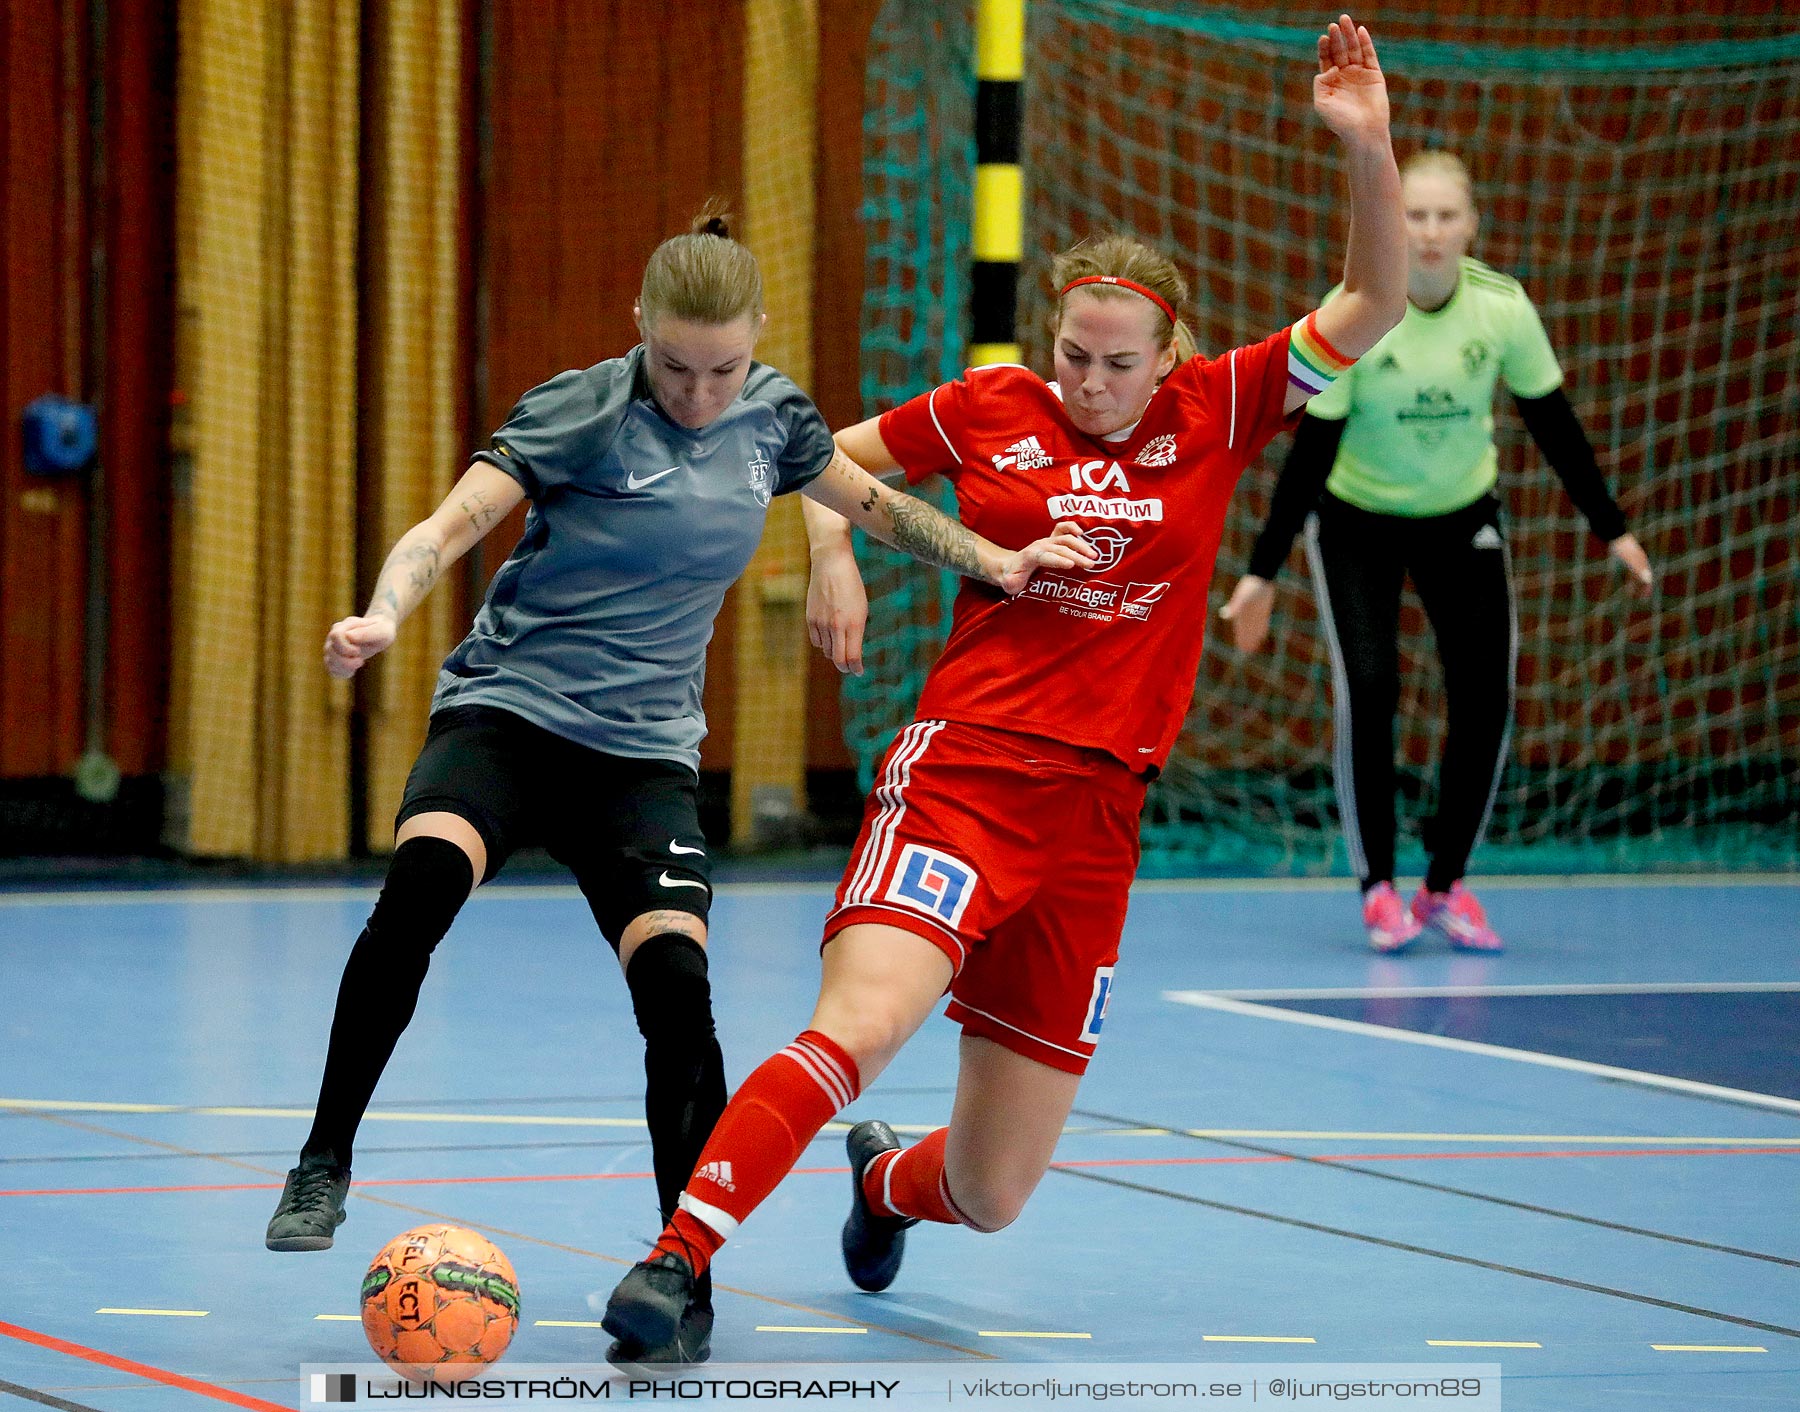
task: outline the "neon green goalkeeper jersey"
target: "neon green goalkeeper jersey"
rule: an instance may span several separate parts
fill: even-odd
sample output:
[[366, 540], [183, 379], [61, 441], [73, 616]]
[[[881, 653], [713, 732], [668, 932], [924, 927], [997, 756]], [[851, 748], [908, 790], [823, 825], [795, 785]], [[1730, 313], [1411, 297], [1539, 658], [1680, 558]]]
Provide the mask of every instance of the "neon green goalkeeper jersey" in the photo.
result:
[[1306, 405], [1308, 414], [1325, 420], [1348, 420], [1326, 489], [1341, 499], [1368, 511], [1416, 517], [1442, 514], [1468, 505], [1490, 490], [1498, 478], [1491, 405], [1497, 379], [1516, 395], [1527, 399], [1545, 396], [1560, 386], [1564, 377], [1537, 312], [1519, 282], [1470, 257], [1462, 258], [1457, 289], [1442, 308], [1427, 313], [1409, 303], [1402, 321], [1340, 378]]

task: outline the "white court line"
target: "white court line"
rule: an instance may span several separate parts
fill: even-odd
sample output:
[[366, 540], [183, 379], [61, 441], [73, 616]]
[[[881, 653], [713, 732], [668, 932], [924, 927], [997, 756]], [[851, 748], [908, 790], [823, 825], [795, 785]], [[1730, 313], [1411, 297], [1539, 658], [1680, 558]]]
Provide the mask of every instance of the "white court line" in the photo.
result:
[[[1478, 881], [1480, 891], [1499, 890], [1582, 888], [1607, 889], [1670, 888], [1800, 887], [1800, 872], [1747, 872], [1743, 873], [1542, 874], [1482, 876]], [[1302, 878], [1211, 878], [1139, 880], [1133, 884], [1133, 893], [1239, 892], [1325, 892], [1353, 890], [1356, 881], [1348, 877], [1310, 877]]]
[[[137, 1115], [170, 1115], [249, 1118], [297, 1118], [311, 1120], [312, 1108], [186, 1105], [112, 1101], [11, 1098], [0, 1096], [0, 1115], [57, 1112]], [[492, 1113], [414, 1112], [370, 1110], [362, 1121], [480, 1125], [485, 1124], [593, 1128], [646, 1129], [647, 1123], [641, 1118]], [[935, 1130], [934, 1124], [889, 1124], [897, 1132], [925, 1135]], [[826, 1124], [822, 1132], [847, 1132], [852, 1124], [835, 1120]]]
[[[1356, 1141], [1360, 1142], [1483, 1143], [1503, 1142], [1621, 1146], [1638, 1145], [1698, 1145], [1800, 1147], [1800, 1138], [1769, 1137], [1619, 1134], [1449, 1133], [1418, 1131], [1198, 1128], [1096, 1128], [1068, 1126], [1065, 1135], [1086, 1136], [1097, 1132], [1112, 1136], [1163, 1137], [1177, 1134], [1191, 1137], [1262, 1140]], [[0, 1097], [0, 1115], [57, 1112], [293, 1118], [312, 1118], [311, 1108], [199, 1107], [186, 1105]], [[370, 1111], [363, 1121], [392, 1120], [422, 1122], [477, 1123], [644, 1128], [643, 1118], [589, 1118], [507, 1114], [389, 1113]], [[923, 1136], [935, 1130], [936, 1124], [889, 1124], [895, 1132]], [[835, 1119], [824, 1126], [822, 1134], [848, 1132], [852, 1124]]]
[[[380, 890], [381, 880], [373, 878], [363, 885], [250, 883], [235, 887], [116, 889], [0, 892], [0, 908], [47, 906], [98, 906], [278, 901], [317, 902], [371, 901]], [[1583, 888], [1800, 888], [1800, 872], [1689, 874], [1690, 873], [1497, 875], [1480, 879], [1483, 890]], [[1133, 894], [1230, 893], [1306, 893], [1343, 891], [1354, 886], [1352, 878], [1217, 878], [1140, 880], [1132, 885]], [[714, 883], [715, 896], [792, 894], [810, 896], [831, 896], [837, 881], [814, 881], [750, 881]], [[581, 900], [580, 890], [570, 884], [486, 884], [471, 899], [471, 903], [524, 899]]]
[[1800, 981], [1784, 982], [1667, 982], [1495, 985], [1463, 985], [1267, 989], [1219, 989], [1200, 992], [1174, 992], [1170, 995], [1205, 994], [1245, 1001], [1417, 998], [1460, 998], [1486, 996], [1558, 996], [1650, 994], [1775, 993], [1800, 992]]
[[1507, 1047], [1243, 1002], [1197, 991], [1164, 991], [1164, 999], [1194, 1007], [1418, 1045], [1446, 1049], [1629, 1082], [1705, 1098], [1718, 1099], [1800, 1115], [1800, 1101], [1642, 1071]]
[[[259, 903], [268, 901], [310, 903], [372, 902], [382, 888], [380, 878], [361, 886], [298, 884], [253, 884], [232, 888], [97, 889], [90, 891], [39, 892], [0, 892], [0, 909], [8, 908], [177, 904]], [[471, 898], [469, 904], [519, 900], [569, 901], [585, 899], [574, 885], [520, 883], [483, 885]], [[796, 894], [830, 896], [835, 892], [836, 882], [739, 882], [713, 884], [716, 895]]]
[[[47, 1112], [76, 1112], [157, 1115], [167, 1114], [248, 1118], [313, 1118], [312, 1108], [204, 1106], [119, 1102], [62, 1100], [0, 1097], [0, 1111]], [[445, 1112], [391, 1112], [369, 1111], [363, 1121], [458, 1124], [480, 1124], [644, 1129], [647, 1125], [642, 1118], [583, 1117], [562, 1115], [464, 1114]]]

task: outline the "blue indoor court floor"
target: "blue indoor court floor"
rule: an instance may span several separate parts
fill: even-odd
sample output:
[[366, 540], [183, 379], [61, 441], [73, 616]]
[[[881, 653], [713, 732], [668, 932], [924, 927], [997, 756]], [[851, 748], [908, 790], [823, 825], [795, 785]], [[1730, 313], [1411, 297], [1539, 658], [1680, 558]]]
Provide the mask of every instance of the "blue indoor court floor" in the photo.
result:
[[[1348, 883], [1143, 883], [1136, 893], [1103, 1041], [1052, 1169], [1020, 1221], [999, 1235], [921, 1227], [892, 1290], [865, 1296], [845, 1281], [836, 1243], [848, 1196], [839, 1124], [720, 1255], [714, 1358], [733, 1363], [1500, 1364], [1506, 1410], [1800, 1408], [1800, 876], [1768, 879], [1489, 879], [1482, 895], [1510, 950], [1497, 958], [1454, 954], [1430, 939], [1402, 959], [1368, 954]], [[296, 1405], [300, 1365], [371, 1361], [356, 1315], [358, 1281], [375, 1250], [406, 1227], [437, 1220], [486, 1230], [518, 1269], [524, 1310], [508, 1363], [599, 1364], [606, 1341], [586, 1303], [642, 1254], [658, 1225], [641, 1109], [641, 1049], [618, 968], [573, 888], [491, 885], [472, 899], [445, 943], [359, 1137], [349, 1219], [329, 1253], [276, 1255], [262, 1248], [262, 1230], [307, 1126], [341, 965], [378, 889], [374, 885], [0, 895], [0, 1402], [108, 1412]], [[816, 943], [829, 885], [748, 883], [720, 887], [710, 947], [721, 1037], [732, 1082], [804, 1027], [817, 987]], [[957, 1032], [937, 1017], [848, 1113], [922, 1135], [949, 1115]]]

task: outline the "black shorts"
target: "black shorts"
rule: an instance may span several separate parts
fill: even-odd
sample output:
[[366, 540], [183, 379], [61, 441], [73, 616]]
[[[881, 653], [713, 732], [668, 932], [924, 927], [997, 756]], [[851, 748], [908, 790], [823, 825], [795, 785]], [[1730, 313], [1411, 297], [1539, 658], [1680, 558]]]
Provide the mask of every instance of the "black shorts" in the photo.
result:
[[488, 853], [483, 883], [497, 875], [508, 857], [520, 847], [541, 846], [571, 870], [608, 942], [616, 949], [628, 922], [649, 911], [672, 910], [707, 920], [711, 895], [709, 860], [697, 817], [697, 775], [682, 762], [614, 756], [571, 742], [511, 712], [485, 705], [447, 707], [431, 716], [427, 739], [407, 781], [395, 826], [421, 813], [448, 812], [465, 819], [480, 835]]

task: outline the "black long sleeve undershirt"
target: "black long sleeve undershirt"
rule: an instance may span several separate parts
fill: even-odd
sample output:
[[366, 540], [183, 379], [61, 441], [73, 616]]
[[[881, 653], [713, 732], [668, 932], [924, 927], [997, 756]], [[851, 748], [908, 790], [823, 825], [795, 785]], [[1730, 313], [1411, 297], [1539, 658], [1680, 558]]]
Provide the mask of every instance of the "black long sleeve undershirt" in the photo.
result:
[[1274, 490], [1269, 516], [1250, 556], [1247, 573], [1271, 581], [1277, 576], [1307, 515], [1315, 508], [1331, 471], [1345, 427], [1345, 421], [1320, 418], [1303, 413]]
[[1605, 483], [1590, 443], [1564, 391], [1560, 387], [1539, 398], [1514, 397], [1515, 405], [1540, 451], [1561, 480], [1572, 502], [1587, 520], [1593, 533], [1606, 544], [1628, 532], [1625, 518]]
[[[1274, 490], [1269, 515], [1250, 556], [1247, 573], [1270, 581], [1277, 576], [1307, 515], [1315, 508], [1329, 476], [1345, 429], [1345, 421], [1320, 418], [1303, 414]], [[1565, 393], [1559, 388], [1539, 398], [1513, 398], [1530, 435], [1598, 539], [1608, 543], [1627, 532], [1627, 524], [1600, 471], [1592, 447]]]

